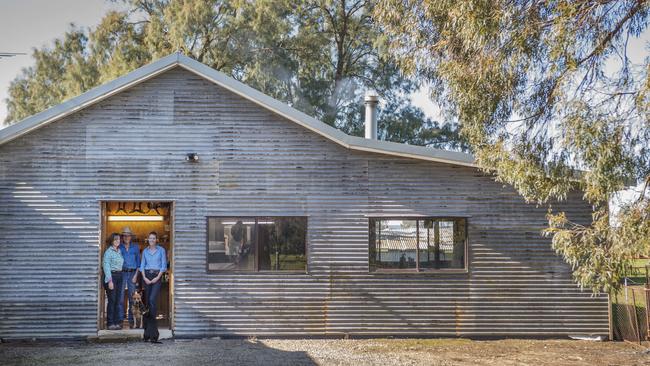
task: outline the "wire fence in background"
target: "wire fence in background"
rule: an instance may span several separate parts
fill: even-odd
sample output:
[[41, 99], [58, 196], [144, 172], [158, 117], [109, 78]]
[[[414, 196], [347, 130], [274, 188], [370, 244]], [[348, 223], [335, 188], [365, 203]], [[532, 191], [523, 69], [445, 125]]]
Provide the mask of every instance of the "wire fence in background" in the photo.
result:
[[627, 279], [625, 285], [621, 291], [615, 294], [612, 298], [612, 322], [614, 339], [638, 342], [648, 340], [650, 324], [648, 314], [648, 305], [650, 302], [650, 290], [647, 284], [636, 283]]

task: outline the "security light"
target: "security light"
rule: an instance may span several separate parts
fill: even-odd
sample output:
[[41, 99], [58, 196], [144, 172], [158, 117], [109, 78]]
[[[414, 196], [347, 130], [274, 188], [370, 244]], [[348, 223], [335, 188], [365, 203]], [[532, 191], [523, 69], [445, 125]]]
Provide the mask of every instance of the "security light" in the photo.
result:
[[193, 162], [197, 162], [199, 161], [199, 157], [197, 153], [188, 153], [186, 157], [186, 161]]

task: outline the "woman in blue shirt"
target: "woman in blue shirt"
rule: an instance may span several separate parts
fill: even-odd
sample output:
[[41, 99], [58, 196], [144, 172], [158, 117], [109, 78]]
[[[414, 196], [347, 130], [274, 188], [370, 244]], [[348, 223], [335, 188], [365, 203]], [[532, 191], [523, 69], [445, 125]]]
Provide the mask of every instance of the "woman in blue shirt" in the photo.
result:
[[122, 279], [122, 269], [124, 260], [122, 255], [118, 248], [120, 244], [120, 235], [114, 232], [110, 237], [109, 242], [110, 246], [106, 250], [103, 256], [102, 266], [104, 275], [104, 286], [108, 301], [106, 313], [107, 317], [107, 328], [110, 330], [122, 329], [121, 320], [119, 309], [119, 289], [124, 287]]
[[161, 278], [167, 267], [166, 250], [162, 247], [157, 245], [157, 232], [150, 232], [147, 238], [148, 245], [142, 252], [140, 268], [145, 284], [146, 299], [150, 310], [151, 315], [155, 318], [157, 315], [157, 298], [160, 292], [161, 286]]

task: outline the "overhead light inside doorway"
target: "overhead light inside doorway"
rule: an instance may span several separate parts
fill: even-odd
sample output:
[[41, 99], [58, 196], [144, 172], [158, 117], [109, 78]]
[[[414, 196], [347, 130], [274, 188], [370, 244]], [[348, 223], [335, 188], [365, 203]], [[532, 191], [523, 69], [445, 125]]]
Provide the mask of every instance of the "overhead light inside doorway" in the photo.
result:
[[153, 221], [157, 221], [159, 222], [164, 220], [164, 216], [129, 216], [125, 215], [123, 216], [108, 216], [108, 221], [116, 221], [129, 222], [138, 221], [142, 222]]

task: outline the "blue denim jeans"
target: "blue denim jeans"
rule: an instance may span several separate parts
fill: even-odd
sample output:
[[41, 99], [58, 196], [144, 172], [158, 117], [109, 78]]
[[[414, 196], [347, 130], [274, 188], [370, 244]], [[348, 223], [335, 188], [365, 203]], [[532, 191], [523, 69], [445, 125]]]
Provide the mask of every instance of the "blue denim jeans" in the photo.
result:
[[112, 272], [111, 276], [113, 284], [113, 290], [109, 289], [108, 283], [104, 283], [104, 287], [106, 291], [107, 301], [108, 302], [107, 307], [106, 315], [107, 319], [107, 327], [112, 325], [119, 324], [121, 321], [119, 310], [119, 300], [118, 298], [120, 290], [119, 289], [124, 287], [123, 281], [123, 277], [121, 272]]
[[121, 286], [119, 296], [119, 307], [120, 321], [123, 321], [125, 316], [124, 302], [124, 298], [125, 286], [128, 290], [128, 319], [129, 323], [133, 323], [132, 307], [133, 301], [133, 293], [135, 292], [136, 286], [131, 280], [136, 273], [135, 271], [129, 272], [123, 271], [122, 276], [124, 284]]
[[[162, 277], [154, 284], [149, 285], [145, 284], [145, 294], [147, 301], [147, 305], [150, 309], [150, 313], [155, 317], [157, 316], [157, 299], [161, 289]], [[145, 270], [145, 274], [147, 279], [151, 280], [157, 276], [159, 272], [158, 270]]]

